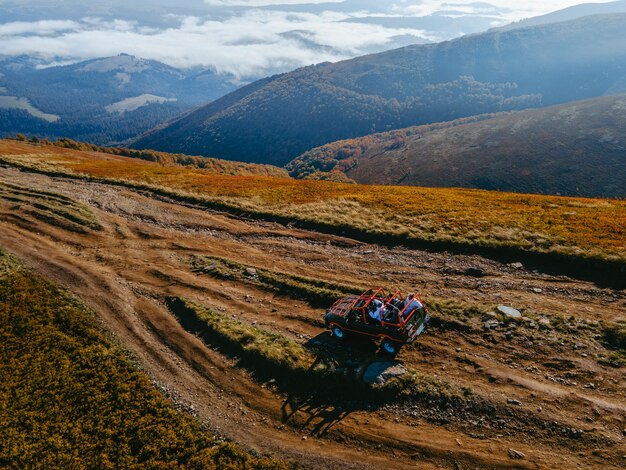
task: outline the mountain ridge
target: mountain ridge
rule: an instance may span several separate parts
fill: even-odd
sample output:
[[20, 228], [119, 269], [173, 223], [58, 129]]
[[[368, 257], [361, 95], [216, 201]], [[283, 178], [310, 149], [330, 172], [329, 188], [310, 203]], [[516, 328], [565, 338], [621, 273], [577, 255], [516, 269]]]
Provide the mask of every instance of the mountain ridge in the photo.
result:
[[542, 108], [469, 118], [451, 122], [415, 127], [367, 136], [363, 138], [335, 142], [306, 152], [288, 164], [287, 168], [294, 177], [332, 179], [334, 173], [340, 172], [358, 183], [436, 187], [459, 187], [543, 194], [596, 197], [626, 197], [626, 108], [626, 93]]
[[134, 141], [134, 147], [217, 156], [228, 159], [282, 165], [309, 149], [332, 141], [415, 125], [446, 121], [474, 115], [543, 106], [599, 96], [626, 78], [626, 44], [621, 40], [626, 24], [626, 15], [593, 16], [568, 22], [469, 36], [437, 44], [415, 45], [336, 63], [323, 63], [267, 78], [226, 96]]
[[492, 29], [502, 31], [516, 29], [523, 27], [543, 25], [551, 23], [569, 21], [587, 16], [611, 14], [616, 13], [626, 13], [626, 0], [620, 0], [604, 3], [583, 3], [542, 15], [525, 19]]

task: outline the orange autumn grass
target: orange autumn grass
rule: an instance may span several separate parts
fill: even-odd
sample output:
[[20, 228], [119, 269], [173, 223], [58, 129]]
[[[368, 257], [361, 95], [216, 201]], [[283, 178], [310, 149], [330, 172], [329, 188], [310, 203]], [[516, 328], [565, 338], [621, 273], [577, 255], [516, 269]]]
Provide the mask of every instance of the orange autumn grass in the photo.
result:
[[409, 187], [373, 186], [255, 176], [233, 176], [197, 169], [163, 165], [109, 154], [71, 150], [0, 139], [0, 159], [5, 163], [41, 172], [65, 174], [151, 189], [164, 194], [246, 211], [257, 215], [311, 223], [377, 236], [426, 243], [435, 243], [494, 249], [513, 249], [531, 253], [554, 254], [564, 257], [604, 261], [626, 265], [626, 202], [621, 200], [594, 199], [532, 195], [474, 190]]

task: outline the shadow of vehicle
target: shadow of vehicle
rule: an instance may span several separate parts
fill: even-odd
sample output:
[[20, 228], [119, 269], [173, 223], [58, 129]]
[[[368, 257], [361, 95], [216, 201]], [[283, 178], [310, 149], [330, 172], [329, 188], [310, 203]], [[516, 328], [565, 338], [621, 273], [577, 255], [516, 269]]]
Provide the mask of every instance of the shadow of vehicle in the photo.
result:
[[359, 362], [365, 362], [373, 360], [377, 357], [378, 346], [368, 338], [355, 335], [347, 335], [344, 339], [340, 340], [336, 338], [328, 331], [324, 331], [306, 342], [304, 346], [317, 356], [327, 360], [331, 360], [340, 364], [350, 364], [358, 358]]
[[282, 405], [282, 422], [306, 429], [308, 433], [318, 436], [328, 433], [333, 427], [355, 411], [376, 409], [388, 402], [384, 395], [375, 391], [363, 381], [363, 376], [368, 367], [377, 362], [389, 362], [388, 358], [380, 354], [377, 345], [369, 339], [354, 335], [340, 340], [332, 336], [330, 332], [325, 331], [307, 341], [304, 345], [317, 358], [310, 368], [310, 371], [322, 365], [327, 372], [326, 379], [310, 389], [308, 395], [304, 396], [300, 393], [289, 393]]
[[[282, 412], [282, 423], [297, 425], [312, 435], [321, 436], [327, 433], [336, 425], [348, 416], [355, 409], [347, 408], [341, 404], [334, 404], [326, 402], [321, 402], [312, 397], [302, 399], [294, 396], [289, 396], [283, 403], [281, 408]], [[296, 415], [302, 415], [302, 419], [295, 419]]]

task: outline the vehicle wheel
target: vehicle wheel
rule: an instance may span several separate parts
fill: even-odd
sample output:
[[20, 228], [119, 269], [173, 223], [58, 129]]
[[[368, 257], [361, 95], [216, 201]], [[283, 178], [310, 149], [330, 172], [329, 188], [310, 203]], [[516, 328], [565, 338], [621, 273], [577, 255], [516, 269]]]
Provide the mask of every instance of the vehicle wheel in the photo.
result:
[[391, 356], [395, 356], [397, 353], [399, 349], [398, 345], [394, 342], [387, 339], [383, 340], [383, 341], [381, 345], [381, 349], [387, 354]]
[[333, 326], [331, 331], [332, 331], [333, 336], [337, 338], [338, 339], [342, 339], [345, 337], [345, 333], [341, 328], [337, 326]]

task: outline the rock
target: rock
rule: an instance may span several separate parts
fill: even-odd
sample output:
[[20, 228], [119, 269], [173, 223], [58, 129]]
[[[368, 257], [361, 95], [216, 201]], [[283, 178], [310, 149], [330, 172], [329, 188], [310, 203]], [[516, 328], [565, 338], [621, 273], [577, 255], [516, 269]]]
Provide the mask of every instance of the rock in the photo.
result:
[[522, 316], [521, 312], [514, 308], [502, 305], [497, 306], [497, 310], [505, 316], [505, 317], [515, 319], [520, 319]]
[[257, 272], [255, 268], [248, 267], [247, 269], [246, 267], [246, 274], [248, 274], [250, 276], [256, 276], [257, 274]]
[[572, 428], [568, 430], [568, 432], [569, 436], [573, 438], [578, 438], [582, 437], [583, 433], [583, 430], [574, 428]]
[[475, 277], [483, 277], [485, 273], [483, 269], [475, 267], [468, 267], [464, 272], [465, 275]]
[[490, 320], [489, 320], [484, 323], [484, 328], [487, 330], [492, 330], [498, 328], [498, 327], [501, 323], [497, 320], [494, 319]]
[[308, 439], [308, 437], [306, 436], [302, 436], [302, 438], [301, 438], [303, 441]]
[[509, 340], [513, 338], [514, 334], [512, 331], [506, 331], [504, 335], [505, 339]]
[[245, 297], [245, 301], [248, 302], [252, 302], [253, 298], [251, 295], [246, 295]]
[[541, 326], [545, 327], [549, 327], [551, 324], [549, 319], [545, 318], [542, 318], [538, 320], [538, 324]]
[[363, 378], [364, 382], [370, 385], [382, 385], [394, 377], [399, 377], [404, 375], [409, 372], [402, 364], [396, 361], [378, 361], [370, 364], [366, 369]]
[[507, 401], [507, 403], [513, 405], [518, 406], [522, 406], [522, 402], [518, 400], [510, 398]]
[[521, 269], [523, 268], [523, 264], [520, 262], [515, 262], [507, 265], [509, 267], [515, 269]]
[[526, 457], [524, 453], [520, 451], [510, 448], [508, 453], [511, 458], [516, 459], [523, 459]]
[[539, 294], [543, 292], [543, 289], [539, 288], [532, 288], [532, 292]]

